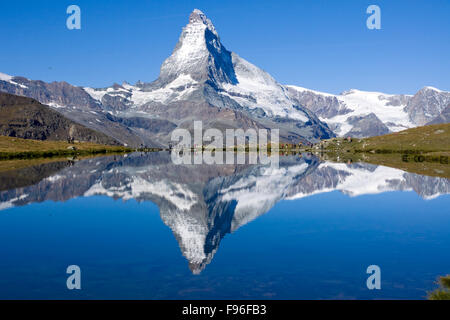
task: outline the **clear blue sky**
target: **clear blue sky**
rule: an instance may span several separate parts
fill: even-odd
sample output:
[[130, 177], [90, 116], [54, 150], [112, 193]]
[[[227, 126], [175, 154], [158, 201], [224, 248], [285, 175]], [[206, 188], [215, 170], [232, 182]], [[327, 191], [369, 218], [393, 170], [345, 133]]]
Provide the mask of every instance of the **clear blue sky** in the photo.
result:
[[[244, 0], [196, 1], [129, 0], [125, 1], [44, 0], [40, 1], [1, 1], [0, 6], [0, 72], [48, 81], [63, 80], [76, 85], [102, 87], [121, 82], [152, 81], [158, 76], [161, 63], [172, 51], [191, 10], [198, 8], [205, 12], [215, 25], [223, 43], [227, 48], [272, 74], [280, 83], [298, 85], [327, 92], [338, 93], [351, 88], [396, 93], [413, 93], [426, 84], [450, 91], [450, 0], [344, 0], [248, 1]], [[372, 3], [381, 7], [382, 30], [367, 30], [366, 25], [366, 9]], [[68, 30], [66, 26], [66, 9], [72, 3], [81, 7], [82, 30]]]

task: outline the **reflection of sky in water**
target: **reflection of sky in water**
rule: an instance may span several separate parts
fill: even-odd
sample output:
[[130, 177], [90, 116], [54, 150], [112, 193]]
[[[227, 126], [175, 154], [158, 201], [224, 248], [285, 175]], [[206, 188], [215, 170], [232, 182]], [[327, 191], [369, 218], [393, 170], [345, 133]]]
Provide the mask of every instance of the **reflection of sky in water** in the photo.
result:
[[[355, 298], [424, 298], [427, 291], [434, 289], [436, 276], [450, 273], [450, 234], [447, 229], [450, 224], [448, 180], [407, 175], [381, 168], [337, 165], [332, 172], [322, 163], [299, 160], [276, 171], [267, 171], [251, 168], [225, 175], [204, 171], [196, 177], [194, 172], [186, 173], [192, 178], [184, 181], [179, 172], [169, 173], [167, 168], [142, 166], [137, 157], [133, 165], [121, 163], [116, 173], [108, 162], [102, 173], [93, 174], [88, 161], [63, 170], [34, 186], [19, 189], [24, 193], [36, 192], [42, 198], [0, 211], [0, 298], [138, 298], [161, 299], [182, 298], [275, 298], [284, 299]], [[65, 267], [72, 264], [80, 265], [82, 272], [82, 291], [67, 291]], [[369, 291], [366, 287], [366, 267], [372, 264], [380, 265], [382, 275], [382, 291]], [[63, 193], [69, 186], [64, 184], [64, 176], [73, 178], [74, 173], [87, 183], [80, 195], [71, 189], [65, 197], [52, 197], [52, 188]], [[21, 197], [17, 190], [0, 192], [0, 204]], [[151, 195], [141, 193], [146, 185]], [[180, 203], [182, 213], [172, 203]], [[134, 200], [135, 196], [141, 196], [140, 203]], [[131, 188], [132, 180], [139, 186]], [[125, 201], [111, 197], [130, 199]]]
[[[1, 257], [0, 298], [68, 298], [72, 297], [95, 298], [327, 298], [420, 298], [433, 288], [433, 280], [439, 275], [448, 273], [450, 269], [450, 235], [448, 231], [450, 215], [441, 208], [448, 207], [450, 197], [446, 196], [430, 201], [424, 201], [412, 192], [402, 193], [398, 192], [353, 198], [335, 192], [298, 200], [280, 202], [271, 211], [224, 239], [214, 259], [200, 275], [191, 274], [171, 232], [161, 221], [155, 204], [117, 201], [104, 197], [82, 198], [63, 203], [48, 202], [14, 209], [3, 213], [0, 220]], [[82, 290], [77, 292], [65, 290], [65, 266], [77, 263], [82, 269]], [[365, 268], [371, 264], [379, 264], [382, 270], [382, 290], [377, 292], [365, 289]]]

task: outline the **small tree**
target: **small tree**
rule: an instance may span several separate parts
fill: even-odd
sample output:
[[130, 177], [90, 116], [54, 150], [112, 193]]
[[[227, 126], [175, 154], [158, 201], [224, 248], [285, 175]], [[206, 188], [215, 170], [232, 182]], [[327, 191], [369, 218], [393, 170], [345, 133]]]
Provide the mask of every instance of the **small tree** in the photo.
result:
[[428, 294], [428, 299], [431, 300], [450, 300], [450, 275], [446, 275], [448, 276], [443, 276], [439, 278], [438, 283], [440, 286], [439, 288], [435, 290]]

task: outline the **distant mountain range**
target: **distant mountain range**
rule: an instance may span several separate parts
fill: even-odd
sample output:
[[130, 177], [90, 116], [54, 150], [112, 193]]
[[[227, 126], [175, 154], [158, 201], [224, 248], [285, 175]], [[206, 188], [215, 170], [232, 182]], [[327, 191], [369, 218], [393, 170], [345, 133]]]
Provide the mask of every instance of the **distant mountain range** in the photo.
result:
[[123, 143], [134, 146], [142, 144], [154, 146], [167, 145], [173, 129], [179, 127], [192, 129], [193, 120], [202, 120], [205, 128], [212, 127], [220, 129], [231, 128], [280, 128], [280, 139], [287, 142], [314, 141], [336, 135], [361, 137], [379, 135], [429, 123], [449, 122], [450, 93], [429, 87], [422, 88], [414, 95], [397, 95], [351, 90], [340, 95], [327, 94], [295, 86], [280, 84], [267, 73], [224, 47], [212, 22], [199, 10], [195, 9], [189, 16], [189, 22], [184, 28], [171, 56], [163, 62], [158, 79], [150, 83], [116, 84], [106, 88], [77, 87], [64, 82], [48, 83], [0, 74], [0, 91], [33, 98], [51, 107], [74, 121], [101, 132]]
[[291, 99], [311, 110], [339, 136], [365, 137], [379, 135], [400, 131], [405, 129], [428, 124], [446, 123], [450, 122], [449, 112], [450, 108], [450, 92], [445, 92], [432, 87], [425, 87], [421, 89], [414, 95], [398, 95], [361, 91], [353, 89], [338, 95], [327, 94], [295, 86], [286, 86]]

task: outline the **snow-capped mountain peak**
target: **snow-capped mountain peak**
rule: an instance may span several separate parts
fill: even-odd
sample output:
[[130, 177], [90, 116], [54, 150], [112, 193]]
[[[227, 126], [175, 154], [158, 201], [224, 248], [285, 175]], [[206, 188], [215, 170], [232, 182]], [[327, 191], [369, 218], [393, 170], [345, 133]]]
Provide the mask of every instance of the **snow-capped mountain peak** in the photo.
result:
[[171, 82], [181, 75], [186, 74], [190, 75], [195, 81], [202, 82], [209, 80], [218, 83], [224, 82], [229, 83], [235, 83], [236, 79], [233, 70], [231, 58], [231, 54], [221, 43], [217, 32], [213, 24], [202, 11], [196, 9], [189, 15], [189, 23], [184, 27], [173, 52], [171, 56], [165, 60], [161, 67], [160, 75], [155, 84], [164, 86]]
[[12, 76], [5, 74], [0, 72], [0, 80], [6, 81], [10, 81], [12, 78]]
[[427, 86], [422, 89], [424, 90], [429, 90], [434, 91], [439, 93], [443, 92], [443, 91], [434, 87], [430, 86]]
[[213, 24], [202, 11], [198, 9], [194, 9], [190, 15], [189, 18], [189, 25], [195, 25], [200, 23], [201, 24], [205, 25], [207, 29], [209, 29], [212, 33], [218, 37], [217, 31], [216, 30]]
[[444, 113], [450, 104], [450, 93], [431, 87], [425, 87], [419, 90], [415, 95], [395, 94], [390, 94], [352, 89], [345, 91], [338, 95], [334, 95], [290, 85], [285, 86], [291, 99], [311, 110], [339, 136], [348, 136], [363, 137], [386, 134], [390, 132], [395, 132], [420, 125], [424, 125], [438, 117], [442, 121], [448, 121]]
[[[240, 57], [236, 53], [228, 51], [223, 45], [213, 24], [202, 11], [195, 9], [189, 17], [189, 22], [183, 29], [178, 42], [171, 56], [165, 60], [161, 67], [160, 77], [148, 87], [152, 91], [167, 87], [170, 83], [186, 75], [190, 76], [194, 82], [189, 84], [195, 84], [195, 88], [203, 90], [202, 85], [206, 83], [211, 84], [215, 93], [207, 87], [204, 97], [208, 102], [219, 107], [234, 108], [238, 106], [252, 112], [258, 112], [269, 117], [276, 117], [287, 118], [305, 123], [310, 119], [310, 115], [302, 110], [301, 106], [297, 106], [289, 99], [282, 85], [266, 72]], [[174, 95], [175, 100], [179, 97]]]

